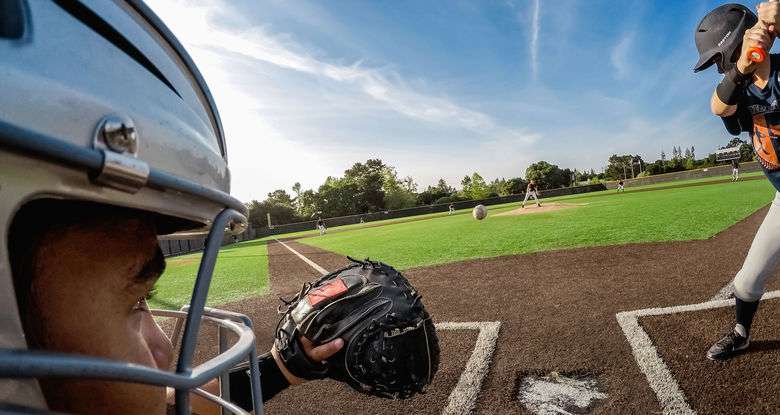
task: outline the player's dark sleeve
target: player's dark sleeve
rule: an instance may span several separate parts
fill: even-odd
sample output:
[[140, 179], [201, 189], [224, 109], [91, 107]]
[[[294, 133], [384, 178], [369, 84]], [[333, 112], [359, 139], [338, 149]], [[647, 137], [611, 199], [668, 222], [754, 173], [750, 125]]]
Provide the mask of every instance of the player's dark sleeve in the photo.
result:
[[[269, 353], [258, 357], [260, 373], [262, 398], [264, 402], [270, 399], [290, 385], [282, 373], [271, 354]], [[233, 370], [230, 374], [230, 397], [232, 402], [245, 410], [249, 411], [253, 410], [250, 378], [249, 371], [245, 368]]]
[[747, 132], [751, 133], [753, 129], [753, 124], [752, 117], [746, 106], [746, 96], [741, 96], [737, 104], [737, 110], [733, 115], [726, 117], [721, 117], [722, 120], [727, 131], [731, 134], [736, 136], [741, 134], [743, 132]]
[[732, 135], [737, 135], [741, 134], [742, 130], [739, 120], [738, 114], [736, 113], [732, 115], [727, 117], [720, 117], [727, 131]]

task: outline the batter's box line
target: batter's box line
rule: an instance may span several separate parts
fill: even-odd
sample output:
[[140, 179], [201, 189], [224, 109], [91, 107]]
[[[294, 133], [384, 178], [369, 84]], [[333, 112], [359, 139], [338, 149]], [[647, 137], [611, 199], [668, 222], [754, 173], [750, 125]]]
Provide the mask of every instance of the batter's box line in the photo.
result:
[[[632, 349], [632, 353], [640, 369], [647, 379], [648, 383], [655, 393], [664, 415], [691, 414], [696, 413], [689, 405], [678, 383], [665, 363], [658, 353], [649, 336], [639, 324], [639, 319], [648, 316], [670, 315], [679, 313], [706, 310], [731, 306], [735, 305], [735, 300], [733, 299], [717, 300], [695, 304], [675, 306], [660, 308], [650, 308], [616, 313], [616, 318]], [[766, 300], [780, 297], [780, 290], [765, 293], [761, 300]]]
[[[441, 413], [447, 415], [462, 414], [469, 414], [474, 410], [478, 396], [483, 381], [488, 372], [499, 334], [501, 323], [496, 321], [494, 322], [442, 322], [435, 325], [438, 330], [478, 330], [479, 332], [474, 349], [457, 384], [449, 396], [448, 404]], [[280, 240], [274, 238], [274, 240], [290, 251], [322, 275], [326, 275], [328, 271]]]
[[444, 322], [436, 324], [437, 330], [475, 330], [479, 332], [473, 351], [457, 384], [450, 394], [447, 405], [441, 413], [447, 415], [462, 414], [469, 414], [474, 410], [483, 381], [489, 370], [499, 334], [501, 323], [496, 321], [493, 322]]

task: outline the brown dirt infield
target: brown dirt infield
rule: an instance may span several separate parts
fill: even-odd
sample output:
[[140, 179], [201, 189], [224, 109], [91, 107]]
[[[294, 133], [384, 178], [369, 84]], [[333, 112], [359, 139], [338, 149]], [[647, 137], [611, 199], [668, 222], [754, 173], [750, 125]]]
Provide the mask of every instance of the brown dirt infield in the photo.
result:
[[726, 362], [715, 362], [704, 358], [704, 352], [733, 326], [734, 313], [732, 306], [707, 310], [641, 318], [640, 323], [653, 341], [658, 352], [679, 384], [693, 410], [701, 414], [733, 413], [756, 414], [777, 413], [780, 406], [780, 397], [777, 389], [780, 384], [780, 324], [780, 298], [763, 301], [753, 326], [751, 344], [748, 350]]
[[550, 203], [543, 203], [540, 207], [533, 204], [524, 208], [519, 208], [512, 210], [495, 214], [495, 216], [517, 216], [522, 215], [542, 213], [556, 211], [564, 209], [573, 208], [586, 205], [584, 204], [574, 204], [566, 203], [552, 202]]
[[[518, 401], [518, 378], [530, 374], [581, 374], [594, 377], [608, 397], [596, 404], [591, 413], [647, 414], [661, 412], [657, 399], [633, 358], [630, 347], [615, 318], [615, 313], [636, 309], [705, 302], [727, 284], [739, 268], [752, 239], [766, 212], [766, 207], [709, 240], [640, 244], [565, 250], [460, 262], [408, 270], [404, 273], [424, 295], [423, 300], [436, 322], [499, 321], [503, 324], [490, 368], [479, 393], [475, 413], [528, 413]], [[410, 400], [394, 402], [366, 397], [334, 382], [314, 382], [285, 391], [267, 403], [269, 413], [306, 413], [313, 414], [356, 413], [388, 414], [392, 413], [437, 414], [446, 406], [449, 394], [473, 348], [475, 334], [464, 331], [442, 332], [442, 368], [428, 394]], [[277, 295], [296, 292], [302, 283], [318, 276], [305, 263], [278, 243], [268, 242], [272, 295], [230, 303], [223, 307], [248, 314], [255, 321], [259, 350], [269, 350], [276, 319]], [[696, 364], [714, 367], [702, 354], [728, 321], [731, 309], [725, 309], [707, 325], [674, 325], [669, 318], [647, 323], [652, 340], [659, 340], [659, 352], [665, 352], [671, 369], [691, 363], [674, 354], [686, 349]], [[780, 396], [770, 388], [753, 388], [762, 394], [752, 401], [727, 394], [711, 405], [704, 397], [712, 381], [709, 372], [695, 372], [685, 381], [686, 372], [678, 368], [682, 387], [695, 408], [734, 410], [734, 403], [780, 407]], [[342, 256], [290, 241], [284, 242], [330, 271], [346, 263]], [[747, 355], [742, 363], [747, 373], [754, 364]], [[213, 346], [213, 336], [206, 333], [202, 345]], [[763, 372], [773, 365], [756, 366], [766, 378], [775, 375]], [[780, 338], [780, 332], [765, 331], [767, 338]], [[762, 309], [759, 315], [773, 321], [770, 312]], [[206, 346], [200, 353], [200, 359], [214, 350]], [[751, 376], [741, 380], [750, 383]]]

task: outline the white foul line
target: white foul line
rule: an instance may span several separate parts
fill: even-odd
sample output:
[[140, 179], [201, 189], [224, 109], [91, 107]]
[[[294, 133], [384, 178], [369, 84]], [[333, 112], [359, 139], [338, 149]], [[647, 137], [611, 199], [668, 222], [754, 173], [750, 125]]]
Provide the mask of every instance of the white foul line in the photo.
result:
[[289, 246], [283, 242], [279, 240], [274, 238], [275, 241], [279, 243], [297, 256], [318, 272], [325, 276], [329, 272], [323, 268], [306, 257]]
[[[666, 365], [659, 355], [649, 336], [642, 328], [639, 323], [639, 318], [649, 316], [666, 315], [679, 313], [712, 309], [734, 305], [735, 301], [733, 298], [704, 302], [704, 303], [658, 308], [650, 308], [618, 313], [616, 317], [632, 349], [633, 354], [640, 369], [645, 375], [649, 384], [654, 391], [664, 414], [668, 415], [685, 414], [695, 414], [694, 410], [689, 406], [682, 391]], [[771, 299], [780, 297], [780, 290], [765, 293], [761, 300]]]
[[[469, 414], [474, 410], [482, 383], [488, 372], [497, 341], [501, 324], [500, 322], [444, 322], [435, 324], [437, 330], [478, 330], [479, 332], [473, 352], [457, 384], [450, 394], [448, 404], [441, 413], [447, 415], [462, 414]], [[328, 271], [323, 268], [281, 241], [274, 239], [324, 276]]]

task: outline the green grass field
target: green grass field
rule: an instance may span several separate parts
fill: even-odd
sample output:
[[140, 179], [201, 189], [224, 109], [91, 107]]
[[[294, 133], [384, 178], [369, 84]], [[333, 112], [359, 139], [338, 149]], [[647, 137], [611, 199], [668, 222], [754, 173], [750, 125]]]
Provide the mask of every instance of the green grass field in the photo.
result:
[[[329, 228], [329, 231], [338, 230], [338, 232], [390, 224], [395, 224], [421, 220], [448, 216], [446, 212], [433, 213], [401, 218], [367, 222], [363, 224], [353, 224], [334, 227]], [[730, 179], [730, 175], [723, 175], [697, 179], [684, 180], [631, 187], [627, 187], [625, 192], [629, 193], [651, 189], [660, 189], [685, 185], [694, 185], [699, 184], [706, 185], [717, 181]], [[580, 199], [586, 197], [590, 197], [613, 194], [615, 189], [601, 191], [581, 194], [561, 196], [543, 199], [547, 201], [564, 201], [572, 199]], [[275, 238], [297, 238], [309, 236], [316, 236], [320, 233], [315, 229], [302, 231], [270, 236], [261, 239], [264, 240], [272, 240]], [[517, 202], [495, 205], [490, 206], [491, 212], [499, 212], [516, 207]], [[751, 172], [740, 175], [743, 179], [763, 176], [763, 172]], [[471, 209], [456, 210], [455, 214], [471, 214]]]
[[[518, 208], [518, 203], [489, 206], [489, 217], [482, 221], [473, 220], [470, 209], [461, 210], [451, 217], [441, 213], [333, 228], [329, 234], [321, 237], [309, 231], [275, 237], [304, 237], [300, 242], [346, 255], [381, 260], [402, 269], [469, 259], [568, 248], [642, 242], [705, 239], [729, 227], [771, 201], [775, 191], [766, 180], [751, 180], [734, 183], [706, 183], [729, 177], [719, 177], [630, 188], [618, 195], [614, 190], [544, 199], [544, 203], [559, 201], [585, 205], [562, 210], [519, 216], [496, 216], [496, 214]], [[265, 239], [227, 246], [222, 250], [218, 259], [208, 301], [212, 305], [266, 293], [268, 282], [268, 259]], [[155, 308], [176, 308], [188, 302], [201, 254], [193, 254], [168, 259], [166, 272], [157, 284], [157, 292], [150, 302]], [[702, 185], [682, 188], [667, 188], [673, 186], [698, 183]]]
[[[215, 305], [242, 298], [264, 294], [268, 285], [268, 257], [265, 241], [249, 241], [228, 246], [221, 250], [216, 263], [208, 298], [208, 305]], [[201, 257], [201, 253], [196, 253], [167, 259], [166, 271], [156, 284], [156, 294], [148, 301], [153, 308], [176, 309], [189, 302]]]
[[476, 221], [467, 214], [372, 228], [359, 229], [302, 239], [302, 243], [354, 257], [368, 257], [386, 262], [402, 269], [475, 258], [524, 253], [554, 249], [642, 242], [705, 239], [727, 228], [768, 203], [773, 197], [773, 188], [766, 180], [754, 180], [735, 183], [727, 183], [643, 192], [600, 192], [578, 197], [575, 202], [585, 206], [543, 213], [518, 216], [494, 216], [497, 212], [509, 210], [513, 206], [503, 206], [498, 209], [491, 209], [487, 220]]

